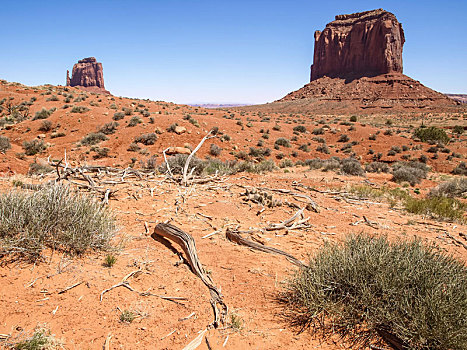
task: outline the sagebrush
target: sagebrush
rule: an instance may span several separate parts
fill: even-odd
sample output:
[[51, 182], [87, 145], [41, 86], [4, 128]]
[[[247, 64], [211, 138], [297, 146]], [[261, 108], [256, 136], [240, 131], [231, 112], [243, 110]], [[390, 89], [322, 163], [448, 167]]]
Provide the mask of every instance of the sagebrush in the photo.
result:
[[326, 244], [309, 262], [308, 266], [299, 270], [289, 282], [284, 292], [280, 295], [279, 300], [285, 304], [284, 315], [289, 322], [302, 329], [309, 327], [323, 332], [328, 335], [336, 331], [348, 339], [355, 347], [364, 348], [380, 339], [392, 339], [400, 343], [402, 347], [409, 349], [444, 349], [463, 350], [467, 348], [467, 268], [463, 263], [443, 253], [436, 246], [425, 246], [418, 240], [390, 243], [386, 237], [370, 237], [363, 234], [349, 237], [343, 244], [335, 243]]
[[90, 249], [101, 250], [111, 249], [110, 241], [117, 230], [115, 218], [107, 207], [87, 196], [75, 192], [66, 186], [58, 184], [51, 186], [47, 186], [35, 192], [30, 192], [16, 189], [0, 195], [0, 256], [9, 256], [13, 259], [20, 258], [35, 260], [40, 259], [42, 251], [45, 247], [75, 255], [79, 255]]

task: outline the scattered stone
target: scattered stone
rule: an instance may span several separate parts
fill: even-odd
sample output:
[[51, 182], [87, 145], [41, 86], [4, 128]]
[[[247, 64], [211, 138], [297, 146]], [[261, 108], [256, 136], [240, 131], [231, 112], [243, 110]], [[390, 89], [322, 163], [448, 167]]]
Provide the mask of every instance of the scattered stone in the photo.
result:
[[191, 150], [185, 147], [169, 147], [166, 152], [167, 155], [183, 154], [187, 154], [187, 155], [191, 154]]
[[187, 129], [185, 127], [181, 126], [177, 126], [174, 128], [174, 132], [179, 135], [185, 133]]

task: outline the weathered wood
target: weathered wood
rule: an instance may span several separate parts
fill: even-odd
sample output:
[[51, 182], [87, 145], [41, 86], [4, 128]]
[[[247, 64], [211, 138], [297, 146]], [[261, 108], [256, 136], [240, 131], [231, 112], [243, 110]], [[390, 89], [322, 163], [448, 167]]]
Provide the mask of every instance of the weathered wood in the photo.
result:
[[154, 234], [170, 240], [180, 245], [194, 274], [197, 275], [208, 288], [210, 292], [211, 298], [210, 302], [214, 313], [214, 320], [212, 324], [208, 326], [208, 328], [212, 327], [217, 328], [219, 325], [224, 324], [228, 309], [223, 300], [223, 297], [220, 291], [214, 284], [210, 276], [206, 273], [199, 260], [194, 240], [192, 236], [171, 224], [160, 223], [155, 227]]
[[188, 182], [189, 176], [187, 176], [187, 172], [192, 158], [194, 155], [201, 147], [206, 140], [209, 139], [212, 132], [212, 131], [213, 130], [209, 131], [207, 135], [203, 137], [203, 138], [197, 146], [191, 153], [187, 158], [186, 162], [184, 166], [183, 173], [182, 185], [185, 186], [189, 185], [188, 184]]
[[276, 248], [264, 246], [265, 245], [260, 244], [244, 238], [241, 236], [239, 231], [235, 229], [227, 229], [226, 233], [226, 237], [231, 241], [236, 243], [240, 245], [244, 245], [256, 250], [264, 252], [276, 254], [285, 256], [289, 261], [297, 266], [302, 267], [306, 266], [302, 262], [290, 254]]

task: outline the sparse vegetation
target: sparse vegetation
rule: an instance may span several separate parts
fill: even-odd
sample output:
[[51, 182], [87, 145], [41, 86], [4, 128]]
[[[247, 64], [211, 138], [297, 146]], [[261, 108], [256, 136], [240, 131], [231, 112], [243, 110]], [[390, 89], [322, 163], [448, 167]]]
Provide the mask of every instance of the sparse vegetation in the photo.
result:
[[457, 166], [457, 167], [453, 169], [452, 173], [456, 175], [467, 175], [467, 167], [465, 162], [460, 162]]
[[344, 174], [348, 175], [363, 176], [365, 175], [365, 171], [361, 166], [361, 165], [356, 159], [350, 158], [348, 158], [341, 161], [341, 172]]
[[130, 120], [128, 124], [128, 127], [133, 127], [141, 123], [142, 123], [142, 121], [140, 117], [138, 116], [133, 116]]
[[45, 164], [34, 162], [29, 165], [28, 175], [41, 175], [49, 173], [53, 171], [55, 169], [47, 164]]
[[211, 144], [210, 147], [210, 154], [214, 156], [219, 156], [222, 150], [222, 148], [221, 148], [215, 144]]
[[143, 134], [139, 136], [138, 136], [134, 139], [134, 143], [141, 143], [145, 145], [153, 145], [157, 139], [157, 135], [154, 133], [146, 133], [148, 134]]
[[33, 120], [43, 119], [47, 119], [55, 110], [55, 108], [53, 108], [49, 110], [45, 108], [42, 108], [40, 111], [36, 112], [34, 118], [33, 116]]
[[392, 181], [399, 183], [404, 182], [408, 182], [412, 186], [418, 183], [425, 178], [428, 171], [428, 167], [424, 163], [416, 162], [397, 162], [393, 167], [393, 176]]
[[51, 130], [52, 128], [52, 123], [48, 120], [44, 120], [41, 124], [41, 125], [38, 130], [40, 131], [47, 132]]
[[423, 142], [440, 142], [444, 144], [446, 144], [449, 140], [449, 138], [445, 131], [442, 129], [432, 126], [432, 127], [425, 128], [427, 127], [421, 127], [416, 129], [413, 135], [414, 137], [419, 139]]
[[57, 340], [45, 326], [41, 326], [36, 328], [33, 335], [30, 337], [15, 344], [13, 349], [18, 350], [48, 350], [63, 349], [61, 341]]
[[112, 254], [107, 254], [104, 260], [103, 266], [110, 268], [115, 264], [117, 260], [116, 256]]
[[111, 122], [104, 124], [99, 130], [100, 133], [102, 133], [106, 135], [114, 134], [116, 131], [119, 124], [118, 122]]
[[366, 172], [375, 173], [379, 173], [384, 172], [382, 173], [387, 173], [390, 171], [390, 167], [385, 163], [376, 161], [368, 164], [365, 167]]
[[25, 258], [29, 260], [36, 260], [40, 258], [42, 249], [46, 247], [76, 255], [82, 254], [89, 249], [110, 249], [110, 241], [116, 230], [115, 219], [108, 209], [87, 196], [73, 192], [70, 188], [63, 185], [54, 185], [45, 187], [33, 193], [18, 190], [14, 190], [0, 195], [0, 212], [2, 216], [0, 223], [0, 255], [8, 255], [12, 258]]
[[430, 190], [429, 195], [431, 197], [454, 197], [467, 198], [467, 178], [463, 177], [460, 177], [440, 184], [434, 188]]
[[94, 133], [90, 133], [83, 138], [80, 142], [83, 145], [95, 145], [103, 141], [108, 140], [108, 138], [104, 133], [100, 132], [92, 132]]
[[299, 126], [295, 126], [293, 129], [294, 132], [303, 133], [305, 133], [307, 131], [306, 127], [302, 125], [297, 125]]
[[8, 137], [1, 135], [0, 136], [0, 152], [4, 153], [11, 148], [10, 140]]
[[44, 144], [43, 140], [35, 139], [34, 139], [30, 141], [24, 141], [23, 144], [23, 149], [25, 150], [25, 154], [30, 156], [33, 155], [43, 152], [46, 148], [45, 144]]
[[133, 312], [129, 310], [125, 310], [123, 311], [122, 311], [119, 317], [120, 321], [124, 323], [129, 323], [133, 322], [136, 317], [136, 314]]
[[290, 141], [288, 139], [282, 137], [278, 138], [275, 142], [275, 146], [291, 147]]
[[421, 199], [410, 197], [405, 200], [405, 209], [411, 213], [430, 216], [442, 220], [450, 220], [465, 221], [464, 214], [467, 209], [467, 204], [463, 203], [456, 199], [445, 197], [432, 197]]
[[90, 108], [88, 108], [84, 106], [73, 106], [72, 110], [71, 108], [71, 113], [84, 113], [90, 110], [88, 109]]
[[416, 240], [391, 243], [384, 237], [373, 237], [362, 235], [350, 236], [343, 244], [335, 243], [328, 243], [310, 260], [308, 266], [299, 270], [291, 280], [279, 299], [285, 305], [284, 316], [293, 325], [302, 329], [308, 327], [322, 330], [327, 333], [336, 332], [347, 338], [356, 346], [365, 347], [377, 340], [380, 336], [393, 338], [400, 342], [404, 348], [417, 349], [466, 349], [467, 339], [467, 290], [465, 286], [467, 282], [467, 266], [453, 258], [440, 252], [436, 247], [423, 245], [420, 241]]
[[112, 119], [116, 121], [123, 119], [125, 116], [126, 115], [122, 112], [117, 112], [113, 115]]

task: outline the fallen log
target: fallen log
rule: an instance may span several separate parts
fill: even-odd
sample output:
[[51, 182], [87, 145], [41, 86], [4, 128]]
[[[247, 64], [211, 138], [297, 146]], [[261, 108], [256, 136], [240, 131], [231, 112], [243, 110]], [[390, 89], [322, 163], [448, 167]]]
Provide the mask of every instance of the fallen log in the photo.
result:
[[210, 302], [214, 313], [214, 322], [207, 327], [209, 328], [213, 327], [216, 328], [225, 323], [225, 319], [228, 311], [227, 305], [223, 302], [223, 297], [220, 291], [214, 284], [211, 278], [204, 270], [199, 260], [194, 240], [192, 236], [171, 224], [159, 223], [156, 226], [153, 234], [170, 240], [180, 245], [186, 256], [188, 264], [189, 264], [194, 274], [197, 275], [208, 288], [210, 292], [211, 298]]
[[253, 249], [258, 250], [264, 252], [271, 253], [284, 256], [292, 263], [297, 266], [302, 267], [306, 266], [302, 262], [290, 254], [276, 248], [268, 247], [250, 240], [246, 239], [241, 236], [239, 231], [235, 229], [227, 229], [226, 234], [227, 239], [231, 241], [240, 245], [244, 245]]

